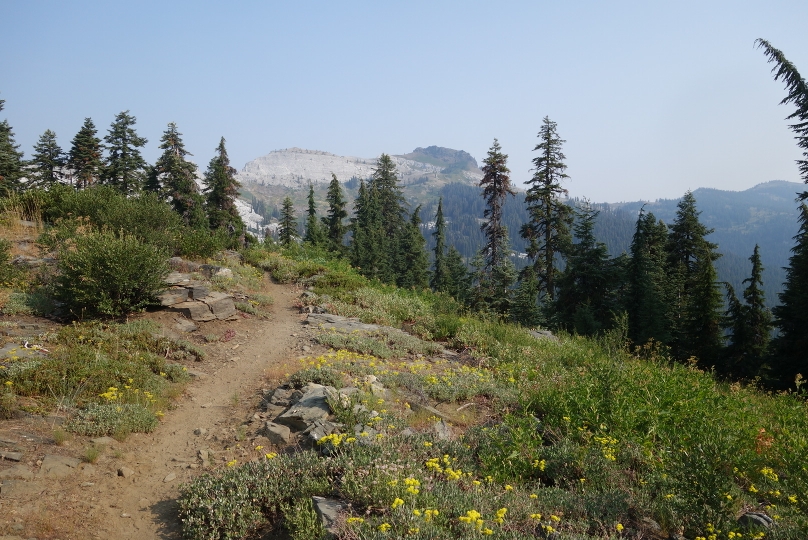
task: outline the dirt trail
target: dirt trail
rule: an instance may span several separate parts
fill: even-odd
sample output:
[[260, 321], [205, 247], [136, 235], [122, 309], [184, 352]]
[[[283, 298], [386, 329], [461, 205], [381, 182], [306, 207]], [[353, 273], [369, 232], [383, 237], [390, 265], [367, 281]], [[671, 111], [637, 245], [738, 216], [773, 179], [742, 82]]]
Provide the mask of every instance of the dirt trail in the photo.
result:
[[[36, 475], [31, 484], [42, 483], [42, 491], [29, 497], [21, 497], [6, 517], [16, 516], [0, 528], [0, 534], [15, 534], [22, 538], [65, 538], [180, 539], [181, 535], [176, 502], [180, 485], [203, 472], [197, 451], [206, 447], [218, 450], [210, 462], [212, 468], [222, 467], [225, 460], [235, 458], [241, 462], [254, 457], [244, 450], [253, 448], [243, 429], [236, 439], [237, 428], [256, 412], [261, 389], [293, 368], [304, 345], [308, 351], [307, 330], [301, 324], [302, 317], [292, 305], [299, 292], [287, 285], [268, 284], [267, 289], [274, 299], [273, 314], [270, 320], [245, 319], [227, 324], [236, 331], [236, 338], [209, 349], [206, 361], [188, 368], [206, 373], [191, 382], [183, 395], [152, 434], [133, 434], [122, 442], [110, 442], [96, 465], [82, 464], [80, 471], [59, 480], [48, 480]], [[78, 457], [88, 442], [74, 439], [66, 448], [45, 444], [38, 447], [38, 455], [60, 453]], [[134, 471], [127, 479], [117, 474], [122, 466]], [[196, 428], [207, 429], [207, 434], [195, 435]], [[205, 334], [211, 327], [203, 324], [199, 332]]]

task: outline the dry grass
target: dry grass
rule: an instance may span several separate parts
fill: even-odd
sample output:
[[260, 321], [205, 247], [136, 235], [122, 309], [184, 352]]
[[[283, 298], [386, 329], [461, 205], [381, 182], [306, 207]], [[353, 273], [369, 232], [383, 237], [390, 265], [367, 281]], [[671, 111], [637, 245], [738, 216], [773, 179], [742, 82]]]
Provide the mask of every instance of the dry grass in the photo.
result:
[[41, 216], [37, 214], [33, 220], [24, 220], [22, 209], [15, 207], [11, 207], [6, 209], [0, 216], [0, 237], [10, 241], [12, 245], [10, 252], [11, 257], [22, 255], [38, 257], [40, 254], [40, 248], [36, 244], [36, 240], [45, 229]]

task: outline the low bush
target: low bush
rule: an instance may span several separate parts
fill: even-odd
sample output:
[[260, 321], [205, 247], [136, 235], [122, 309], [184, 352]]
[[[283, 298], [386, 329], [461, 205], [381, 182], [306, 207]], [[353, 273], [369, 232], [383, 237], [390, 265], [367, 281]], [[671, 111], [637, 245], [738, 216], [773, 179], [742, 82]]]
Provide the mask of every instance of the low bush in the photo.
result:
[[119, 317], [128, 313], [142, 309], [155, 302], [156, 295], [164, 288], [164, 279], [169, 271], [166, 252], [154, 246], [141, 243], [136, 237], [125, 234], [119, 236], [110, 232], [99, 232], [80, 236], [60, 249], [58, 267], [59, 273], [55, 281], [55, 296], [74, 317], [103, 316]]
[[140, 432], [148, 433], [154, 430], [158, 423], [157, 417], [149, 408], [142, 404], [116, 403], [95, 404], [94, 403], [81, 410], [64, 425], [65, 429], [80, 435], [89, 436], [105, 436], [125, 432], [131, 433]]

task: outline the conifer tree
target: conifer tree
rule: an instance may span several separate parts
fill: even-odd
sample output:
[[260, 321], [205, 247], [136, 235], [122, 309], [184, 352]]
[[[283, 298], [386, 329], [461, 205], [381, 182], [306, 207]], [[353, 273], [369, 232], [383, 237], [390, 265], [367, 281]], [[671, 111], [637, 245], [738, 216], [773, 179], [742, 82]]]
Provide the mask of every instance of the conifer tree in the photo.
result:
[[279, 238], [279, 242], [285, 247], [290, 247], [298, 236], [296, 219], [294, 211], [293, 202], [289, 196], [287, 196], [283, 200], [278, 232]]
[[485, 222], [480, 226], [487, 240], [481, 251], [483, 262], [477, 276], [477, 302], [488, 306], [501, 314], [509, 312], [510, 288], [515, 280], [515, 271], [511, 260], [507, 229], [503, 222], [503, 208], [507, 195], [515, 196], [515, 192], [511, 186], [509, 171], [507, 167], [507, 155], [503, 154], [496, 138], [489, 150], [482, 169], [483, 177], [479, 184], [483, 189], [482, 195], [487, 203], [484, 212]]
[[[808, 183], [808, 85], [796, 68], [784, 55], [781, 51], [771, 46], [768, 41], [761, 39], [756, 39], [756, 45], [764, 50], [764, 54], [768, 57], [768, 62], [775, 64], [771, 71], [775, 73], [775, 81], [782, 79], [786, 86], [788, 94], [781, 102], [781, 104], [795, 104], [796, 110], [786, 118], [790, 119], [796, 119], [796, 122], [789, 127], [795, 134], [799, 146], [803, 151], [803, 159], [797, 162], [803, 182]], [[808, 190], [799, 195], [800, 200], [808, 199]]]
[[214, 155], [209, 164], [204, 176], [204, 194], [210, 229], [227, 229], [232, 238], [242, 241], [245, 233], [246, 227], [238, 211], [236, 201], [241, 185], [236, 178], [237, 170], [230, 165], [224, 137], [222, 137]]
[[175, 123], [171, 122], [162, 135], [160, 148], [163, 152], [152, 169], [148, 183], [148, 191], [158, 190], [163, 196], [167, 196], [174, 210], [182, 217], [186, 224], [196, 228], [203, 228], [208, 227], [208, 221], [204, 209], [204, 201], [196, 182], [197, 167], [194, 163], [187, 161], [186, 156], [192, 155], [185, 148], [182, 138]]
[[430, 286], [433, 290], [441, 292], [447, 292], [449, 283], [448, 269], [446, 262], [446, 224], [442, 207], [442, 196], [439, 200], [435, 220], [435, 230], [432, 234], [435, 239], [433, 270], [430, 282]]
[[460, 302], [467, 303], [470, 286], [469, 279], [469, 273], [467, 268], [459, 251], [452, 245], [448, 251], [446, 256], [447, 284], [446, 292], [451, 296]]
[[138, 136], [134, 128], [136, 118], [130, 115], [128, 110], [117, 114], [109, 129], [108, 133], [104, 138], [109, 156], [101, 172], [101, 179], [102, 183], [113, 186], [126, 195], [138, 192], [143, 184], [148, 166], [139, 150], [146, 145], [148, 139]]
[[[7, 120], [3, 120], [0, 124], [0, 196], [6, 196], [11, 193], [20, 189], [20, 181], [23, 176], [23, 152], [19, 150], [19, 145], [15, 143], [14, 134]], [[4, 107], [4, 100], [0, 100], [0, 112]]]
[[413, 212], [400, 242], [401, 250], [399, 265], [400, 270], [398, 274], [397, 283], [399, 287], [423, 289], [429, 286], [429, 263], [425, 247], [426, 241], [421, 231], [420, 204]]
[[730, 375], [741, 378], [753, 378], [759, 374], [767, 353], [771, 331], [773, 326], [771, 313], [765, 304], [762, 277], [763, 268], [759, 253], [759, 248], [756, 244], [753, 254], [749, 259], [752, 263], [751, 276], [743, 281], [748, 286], [743, 290], [744, 304], [739, 301], [730, 285], [726, 283], [728, 307], [725, 326], [730, 332], [730, 342], [725, 351], [725, 371]]
[[668, 278], [674, 289], [672, 298], [674, 309], [672, 351], [676, 358], [683, 361], [695, 356], [704, 366], [711, 366], [717, 359], [723, 344], [723, 336], [721, 330], [721, 310], [723, 302], [716, 280], [716, 273], [713, 263], [721, 256], [716, 251], [717, 245], [706, 240], [706, 236], [714, 232], [700, 223], [695, 198], [689, 190], [677, 206], [677, 213], [669, 232], [668, 245]]
[[520, 231], [521, 236], [528, 241], [526, 252], [533, 265], [539, 284], [540, 294], [550, 302], [554, 300], [556, 292], [556, 276], [558, 272], [555, 266], [556, 255], [563, 252], [570, 243], [570, 228], [573, 218], [572, 209], [560, 199], [567, 194], [567, 190], [561, 186], [561, 182], [569, 176], [565, 174], [566, 167], [562, 146], [564, 142], [557, 133], [557, 124], [545, 116], [538, 136], [540, 141], [533, 150], [540, 153], [533, 161], [536, 170], [532, 178], [528, 183], [532, 186], [527, 190], [525, 199], [530, 217], [529, 222], [524, 224]]
[[325, 241], [324, 233], [321, 227], [320, 222], [317, 216], [316, 203], [314, 197], [314, 192], [313, 185], [310, 184], [310, 187], [307, 200], [308, 202], [308, 206], [306, 228], [303, 241], [315, 246], [323, 245]]
[[651, 339], [668, 346], [672, 339], [672, 313], [670, 307], [670, 289], [666, 270], [667, 256], [666, 248], [668, 231], [666, 225], [661, 221], [657, 221], [653, 214], [642, 209], [638, 217], [635, 231], [630, 249], [630, 257], [628, 265], [628, 297], [625, 308], [628, 314], [629, 330], [629, 337], [636, 346], [644, 345]]
[[85, 118], [84, 124], [73, 139], [67, 163], [75, 179], [75, 185], [77, 189], [87, 188], [98, 181], [102, 168], [102, 151], [100, 139], [96, 136], [97, 131], [91, 118]]
[[370, 189], [376, 193], [381, 214], [384, 218], [384, 229], [386, 237], [393, 242], [403, 232], [405, 221], [405, 200], [400, 186], [395, 164], [389, 155], [383, 153], [377, 161], [370, 183]]
[[511, 320], [526, 327], [536, 327], [544, 322], [544, 316], [540, 307], [537, 301], [539, 294], [538, 278], [535, 273], [533, 266], [527, 266], [520, 277], [519, 284], [514, 294], [514, 298], [510, 313]]
[[779, 334], [772, 344], [774, 356], [772, 360], [772, 375], [785, 387], [794, 381], [797, 374], [805, 376], [808, 372], [808, 319], [808, 205], [800, 204], [799, 229], [786, 272], [786, 280], [783, 291], [779, 295], [780, 304], [773, 309], [776, 325], [779, 329]]
[[343, 222], [348, 215], [346, 208], [346, 202], [342, 188], [335, 174], [332, 172], [332, 179], [330, 183], [326, 197], [329, 206], [327, 216], [322, 218], [322, 222], [325, 229], [325, 234], [331, 251], [340, 252], [344, 251], [343, 241], [347, 228]]
[[30, 161], [31, 168], [29, 186], [34, 187], [47, 187], [59, 182], [63, 174], [62, 170], [66, 163], [66, 156], [58, 144], [56, 138], [56, 134], [48, 128], [40, 137], [34, 148], [34, 152]]
[[376, 191], [371, 188], [361, 179], [354, 207], [354, 216], [351, 220], [352, 241], [351, 246], [351, 264], [359, 269], [364, 276], [390, 282], [388, 265], [390, 258], [388, 249], [389, 243], [384, 231], [379, 203]]
[[558, 278], [558, 293], [553, 312], [559, 326], [582, 335], [592, 335], [601, 329], [610, 327], [612, 314], [617, 308], [615, 290], [619, 281], [619, 270], [613, 262], [609, 260], [606, 244], [597, 241], [594, 235], [594, 227], [598, 213], [586, 202], [578, 208], [578, 218], [574, 226], [574, 234], [577, 241], [566, 250], [566, 268]]

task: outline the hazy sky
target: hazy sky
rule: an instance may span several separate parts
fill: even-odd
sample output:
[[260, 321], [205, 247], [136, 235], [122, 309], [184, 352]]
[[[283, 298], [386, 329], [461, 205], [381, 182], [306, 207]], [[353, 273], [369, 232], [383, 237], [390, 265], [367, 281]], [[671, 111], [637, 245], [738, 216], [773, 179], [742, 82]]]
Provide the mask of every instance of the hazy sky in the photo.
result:
[[27, 157], [40, 134], [52, 128], [66, 150], [85, 117], [91, 116], [103, 137], [116, 113], [127, 109], [138, 118], [137, 131], [150, 140], [144, 155], [150, 162], [157, 158], [160, 137], [168, 122], [176, 121], [196, 162], [204, 169], [223, 135], [235, 168], [272, 150], [295, 146], [363, 157], [407, 153], [419, 146], [437, 145], [469, 151], [480, 163], [496, 136], [507, 154], [515, 183], [529, 179], [537, 133], [544, 115], [554, 120], [565, 143], [570, 193], [596, 202], [680, 197], [685, 190], [706, 187], [739, 190], [773, 179], [800, 181], [794, 160], [801, 156], [784, 119], [794, 108], [777, 105], [785, 94], [782, 83], [774, 82], [762, 51], [754, 47], [755, 38], [766, 38], [808, 75], [808, 1], [552, 2], [548, 1], [252, 2], [159, 1], [111, 2], [4, 0], [0, 5], [0, 97], [6, 101], [5, 115]]

